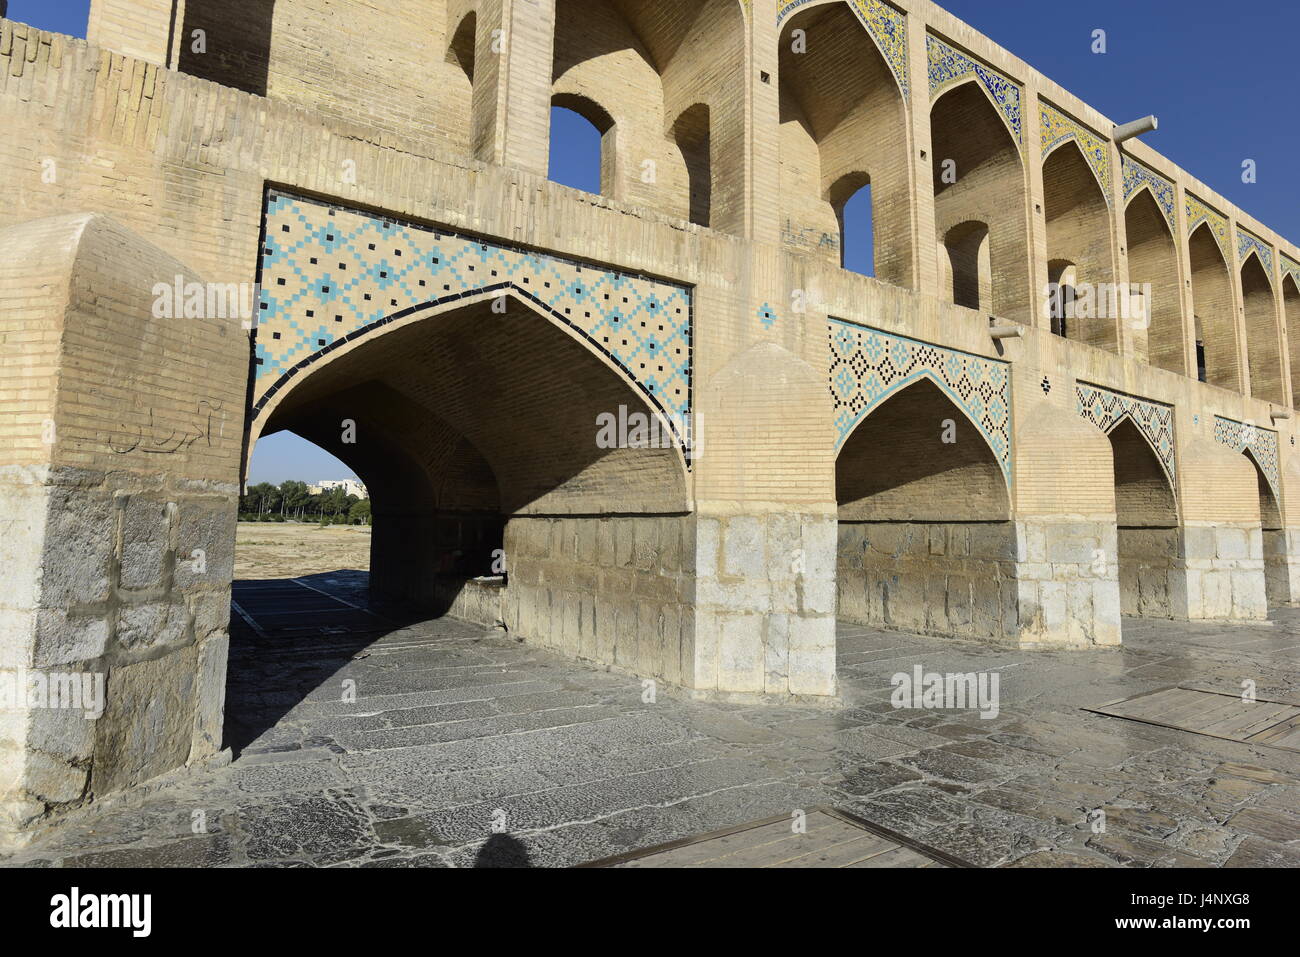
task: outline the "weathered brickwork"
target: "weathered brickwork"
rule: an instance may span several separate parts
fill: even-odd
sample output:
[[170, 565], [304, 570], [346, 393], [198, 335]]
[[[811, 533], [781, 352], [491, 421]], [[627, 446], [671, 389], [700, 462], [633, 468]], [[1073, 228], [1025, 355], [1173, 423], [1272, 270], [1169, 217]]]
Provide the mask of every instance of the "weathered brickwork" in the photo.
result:
[[[491, 626], [595, 664], [734, 700], [836, 701], [835, 618], [1035, 649], [1121, 645], [1122, 616], [1262, 621], [1270, 603], [1300, 601], [1300, 460], [1283, 406], [1297, 402], [1300, 249], [1138, 141], [1115, 145], [1110, 120], [927, 0], [395, 0], [93, 1], [86, 42], [0, 19], [0, 538], [9, 591], [0, 600], [0, 667], [105, 673], [107, 708], [94, 721], [36, 708], [0, 714], [0, 840], [16, 842], [69, 807], [220, 753], [236, 493], [260, 437], [290, 429], [338, 456], [368, 484], [374, 501], [372, 589]], [[599, 196], [547, 182], [551, 107], [575, 109], [601, 132]], [[1044, 290], [1125, 281], [1150, 286], [1146, 318], [1053, 313]], [[168, 289], [257, 283], [255, 316], [158, 306]], [[842, 270], [845, 204], [871, 188], [874, 279]], [[599, 421], [662, 412], [676, 418], [665, 443], [601, 439]], [[501, 552], [505, 576], [482, 576], [481, 562]]]

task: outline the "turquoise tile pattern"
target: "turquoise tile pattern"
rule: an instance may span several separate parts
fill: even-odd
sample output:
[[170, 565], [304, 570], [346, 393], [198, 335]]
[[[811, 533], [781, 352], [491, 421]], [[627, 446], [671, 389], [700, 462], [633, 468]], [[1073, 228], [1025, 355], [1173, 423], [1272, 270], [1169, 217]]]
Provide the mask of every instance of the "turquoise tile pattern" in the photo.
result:
[[691, 287], [563, 258], [270, 189], [266, 197], [259, 275], [260, 299], [255, 338], [254, 416], [300, 371], [345, 343], [381, 331], [386, 323], [473, 296], [513, 293], [531, 303], [540, 313], [576, 334], [589, 348], [608, 357], [657, 410], [665, 413], [676, 430], [690, 419], [692, 388], [692, 292]]
[[890, 396], [925, 378], [937, 385], [979, 429], [998, 461], [1009, 486], [1012, 482], [1011, 381], [1006, 363], [904, 337], [833, 318], [827, 323], [830, 353], [829, 386], [833, 401], [837, 450], [842, 447], [857, 425]]
[[1080, 382], [1076, 386], [1077, 412], [1108, 435], [1125, 419], [1130, 419], [1148, 441], [1160, 462], [1172, 488], [1177, 492], [1177, 474], [1173, 419], [1173, 407]]
[[1214, 437], [1216, 441], [1238, 452], [1250, 450], [1270, 485], [1276, 501], [1280, 503], [1280, 460], [1278, 436], [1277, 432], [1215, 415]]

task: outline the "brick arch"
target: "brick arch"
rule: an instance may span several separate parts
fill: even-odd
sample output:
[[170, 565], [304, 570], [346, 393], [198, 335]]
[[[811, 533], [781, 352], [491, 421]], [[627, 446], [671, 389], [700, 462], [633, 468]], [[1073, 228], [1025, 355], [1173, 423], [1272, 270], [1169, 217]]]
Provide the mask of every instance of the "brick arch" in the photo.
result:
[[282, 375], [253, 406], [249, 452], [250, 459], [254, 443], [281, 411], [281, 406], [294, 392], [335, 363], [349, 361], [348, 356], [363, 345], [425, 323], [434, 323], [472, 307], [486, 323], [501, 317], [493, 308], [499, 308], [504, 297], [507, 316], [518, 316], [525, 312], [533, 320], [550, 320], [546, 325], [565, 335], [595, 360], [628, 391], [627, 403], [643, 406], [646, 413], [659, 416], [684, 473], [689, 467], [689, 420], [675, 419], [654, 396], [638, 383], [630, 370], [597, 344], [591, 335], [566, 322], [559, 321], [554, 312], [528, 293], [511, 288], [481, 292], [448, 302], [415, 308], [360, 328], [339, 348], [319, 351], [309, 356], [293, 370]]
[[[784, 244], [808, 251], [840, 266], [842, 257], [840, 213], [846, 196], [837, 196], [837, 187], [855, 174], [871, 181], [876, 277], [895, 285], [912, 287], [914, 254], [911, 221], [909, 145], [910, 128], [907, 92], [876, 36], [856, 6], [841, 2], [801, 7], [783, 21], [778, 44], [780, 191]], [[794, 30], [806, 31], [806, 51], [798, 54], [793, 48]]]
[[[982, 307], [998, 317], [1032, 324], [1034, 311], [1030, 294], [1027, 172], [1020, 144], [983, 83], [970, 77], [949, 83], [931, 106], [933, 188], [935, 196], [936, 241], [942, 243], [951, 228], [968, 221], [984, 221], [989, 227], [989, 254], [993, 278], [993, 303]], [[955, 171], [956, 183], [947, 182], [946, 173]]]
[[450, 312], [467, 303], [498, 303], [561, 329], [631, 387], [650, 408], [666, 417], [684, 455], [692, 395], [692, 294], [687, 287], [492, 242], [273, 191], [268, 194], [258, 281], [262, 290], [254, 347], [251, 422], [254, 435], [295, 380], [373, 336], [390, 334], [395, 328]]
[[[1108, 289], [1113, 281], [1112, 230], [1110, 204], [1103, 185], [1076, 138], [1068, 138], [1045, 154], [1042, 170], [1048, 259], [1052, 261], [1067, 261], [1076, 268], [1076, 284], [1086, 284], [1100, 291]], [[1118, 352], [1118, 317], [1075, 317], [1066, 327], [1067, 337], [1113, 352]], [[1093, 302], [1100, 305], [1098, 296]]]
[[1001, 640], [1012, 639], [1018, 627], [1010, 566], [1016, 555], [1010, 492], [996, 455], [971, 420], [955, 412], [953, 400], [927, 376], [894, 393], [862, 421], [841, 450], [835, 466], [838, 519], [837, 586], [840, 618], [879, 627], [892, 627], [934, 635]]
[[1240, 274], [1246, 336], [1247, 361], [1250, 374], [1252, 396], [1283, 405], [1287, 404], [1283, 389], [1282, 365], [1276, 315], [1276, 297], [1271, 275], [1257, 251], [1251, 250], [1240, 266]]
[[1241, 389], [1231, 270], [1213, 228], [1209, 222], [1203, 222], [1190, 233], [1188, 242], [1196, 339], [1203, 343], [1206, 382], [1234, 391]]
[[635, 4], [619, 0], [558, 0], [552, 93], [582, 95], [599, 104], [614, 120], [618, 174], [608, 194], [683, 219], [690, 219], [690, 173], [673, 140], [672, 123], [694, 103], [703, 101], [710, 113], [710, 160], [715, 211], [710, 225], [727, 232], [742, 233], [745, 150], [743, 98], [726, 79], [744, 74], [746, 58], [745, 17], [736, 0], [665, 0], [655, 4]]
[[830, 352], [829, 384], [834, 406], [837, 456], [846, 446], [853, 435], [872, 412], [897, 393], [924, 379], [933, 384], [971, 422], [997, 461], [1008, 486], [1012, 473], [1011, 384], [1007, 364], [837, 320], [828, 325]]
[[1281, 292], [1285, 327], [1288, 334], [1291, 362], [1293, 371], [1292, 398], [1292, 406], [1300, 409], [1300, 283], [1292, 273], [1286, 272], [1283, 276]]
[[1151, 295], [1145, 302], [1148, 325], [1146, 331], [1146, 355], [1151, 366], [1186, 375], [1185, 339], [1183, 321], [1181, 269], [1176, 237], [1152, 187], [1145, 184], [1129, 197], [1124, 210], [1130, 283], [1143, 285], [1151, 283]]

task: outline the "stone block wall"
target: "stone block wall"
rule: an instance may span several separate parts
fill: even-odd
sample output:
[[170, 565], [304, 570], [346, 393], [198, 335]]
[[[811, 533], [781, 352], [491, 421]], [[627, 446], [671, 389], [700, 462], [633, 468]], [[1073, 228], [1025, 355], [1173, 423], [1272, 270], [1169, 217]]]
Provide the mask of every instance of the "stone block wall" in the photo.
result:
[[1018, 644], [1027, 647], [1082, 647], [1120, 644], [1120, 598], [1117, 577], [1115, 524], [1108, 518], [1084, 517], [1025, 518], [1016, 523], [1017, 584], [1019, 619]]
[[1012, 523], [961, 523], [839, 522], [837, 578], [840, 618], [865, 624], [934, 635], [1013, 642], [1018, 638], [1015, 529]]
[[1176, 577], [1171, 580], [1171, 602], [1176, 617], [1197, 620], [1268, 620], [1262, 534], [1257, 524], [1219, 522], [1213, 525], [1190, 523], [1183, 527], [1178, 557], [1181, 580]]
[[513, 635], [576, 658], [606, 664], [631, 673], [675, 683], [689, 683], [693, 620], [690, 612], [694, 563], [694, 523], [686, 516], [663, 515], [627, 517], [513, 517], [506, 525], [507, 586], [502, 600], [506, 627]]
[[1128, 616], [1163, 618], [1174, 617], [1172, 578], [1178, 575], [1178, 549], [1180, 537], [1178, 528], [1120, 527], [1118, 532], [1119, 575], [1122, 613]]

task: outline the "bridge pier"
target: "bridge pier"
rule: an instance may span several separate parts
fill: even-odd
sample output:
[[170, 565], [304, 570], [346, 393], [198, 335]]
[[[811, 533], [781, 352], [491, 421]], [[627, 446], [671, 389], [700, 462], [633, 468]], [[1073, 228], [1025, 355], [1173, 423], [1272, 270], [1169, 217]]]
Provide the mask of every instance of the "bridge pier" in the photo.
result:
[[17, 843], [50, 815], [219, 753], [222, 725], [247, 340], [236, 322], [155, 315], [154, 284], [196, 279], [181, 263], [101, 215], [65, 215], [0, 230], [0, 333], [22, 333], [34, 347], [23, 359], [7, 352], [0, 367], [25, 395], [5, 437], [5, 458], [0, 473], [0, 560], [6, 584], [0, 612], [0, 845]]

